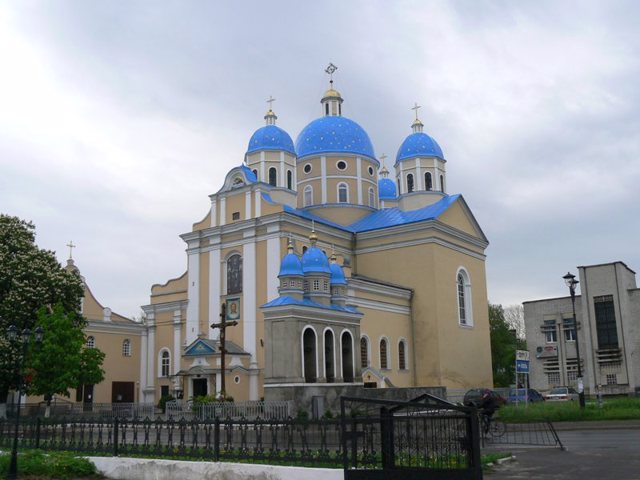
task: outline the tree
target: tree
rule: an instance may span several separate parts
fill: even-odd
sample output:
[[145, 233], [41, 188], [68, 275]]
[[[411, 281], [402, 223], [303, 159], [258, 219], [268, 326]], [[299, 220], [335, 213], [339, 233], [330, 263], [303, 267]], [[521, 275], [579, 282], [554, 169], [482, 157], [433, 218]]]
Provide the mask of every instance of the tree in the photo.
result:
[[105, 371], [101, 368], [105, 357], [105, 353], [96, 348], [83, 348], [80, 354], [80, 367], [76, 387], [81, 390], [81, 398], [84, 398], [84, 385], [94, 385], [100, 383], [104, 379]]
[[[54, 305], [59, 304], [66, 315], [79, 311], [83, 288], [82, 282], [77, 272], [65, 270], [57, 261], [53, 252], [38, 248], [35, 242], [35, 228], [33, 224], [12, 216], [0, 214], [0, 417], [4, 416], [7, 395], [11, 389], [17, 389], [19, 377], [19, 347], [16, 343], [10, 345], [6, 337], [7, 327], [13, 324], [21, 331], [26, 328], [33, 331], [40, 309], [44, 308], [51, 313]], [[76, 329], [82, 330], [82, 323], [79, 319]], [[27, 362], [24, 368], [30, 368]]]
[[515, 382], [515, 351], [518, 349], [526, 349], [526, 343], [523, 339], [519, 339], [506, 320], [504, 310], [501, 305], [497, 305], [489, 304], [490, 336], [494, 385], [498, 387], [507, 387]]
[[515, 330], [516, 334], [519, 339], [525, 339], [524, 309], [520, 303], [516, 305], [511, 305], [505, 308], [504, 309], [504, 313], [505, 319], [510, 329]]

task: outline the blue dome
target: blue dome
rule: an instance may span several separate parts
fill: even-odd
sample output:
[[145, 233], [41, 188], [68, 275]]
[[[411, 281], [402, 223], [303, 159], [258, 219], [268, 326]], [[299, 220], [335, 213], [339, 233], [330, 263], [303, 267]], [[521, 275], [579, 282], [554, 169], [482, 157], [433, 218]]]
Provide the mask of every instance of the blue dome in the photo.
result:
[[444, 160], [444, 156], [440, 147], [436, 141], [428, 135], [422, 132], [417, 132], [410, 135], [404, 140], [397, 153], [396, 161], [400, 161], [405, 159], [417, 157], [437, 157]]
[[288, 253], [282, 260], [278, 277], [287, 276], [302, 276], [303, 274], [302, 264], [300, 258], [296, 254], [292, 253]]
[[331, 273], [327, 257], [323, 251], [313, 245], [302, 255], [302, 271], [305, 273]]
[[347, 283], [344, 273], [341, 266], [336, 263], [332, 263], [330, 266], [331, 275], [330, 282], [333, 285], [346, 285]]
[[294, 155], [296, 154], [293, 142], [288, 133], [275, 125], [267, 125], [255, 131], [250, 140], [248, 145], [247, 154], [262, 150], [282, 150], [290, 153]]
[[396, 187], [396, 183], [392, 180], [388, 178], [384, 178], [379, 180], [378, 184], [379, 188], [379, 199], [397, 199]]
[[310, 155], [325, 153], [347, 153], [361, 155], [375, 159], [374, 149], [368, 135], [361, 126], [346, 117], [338, 116], [326, 116], [317, 119], [308, 124], [299, 135], [296, 142], [296, 149], [299, 158]]

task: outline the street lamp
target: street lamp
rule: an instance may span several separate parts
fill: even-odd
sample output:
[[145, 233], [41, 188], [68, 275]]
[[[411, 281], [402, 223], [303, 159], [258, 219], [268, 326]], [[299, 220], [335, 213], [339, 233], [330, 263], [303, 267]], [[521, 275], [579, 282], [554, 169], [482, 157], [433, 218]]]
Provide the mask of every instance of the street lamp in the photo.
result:
[[577, 362], [577, 375], [579, 399], [580, 408], [585, 409], [584, 385], [583, 384], [580, 354], [580, 344], [577, 331], [577, 324], [575, 308], [575, 291], [579, 281], [575, 279], [575, 276], [569, 272], [563, 277], [568, 288], [569, 288], [572, 302], [573, 322], [573, 328], [575, 337], [575, 341]]
[[[18, 330], [15, 325], [11, 325], [7, 331], [7, 335], [9, 342], [14, 343], [19, 340], [21, 343], [21, 353], [18, 362], [18, 400], [16, 410], [16, 416], [13, 443], [9, 468], [7, 476], [7, 480], [13, 480], [17, 479], [17, 452], [19, 431], [21, 396], [25, 391], [26, 386], [23, 381], [23, 376], [22, 371], [28, 348], [31, 338], [31, 332], [27, 327], [22, 331], [20, 337], [18, 335]], [[34, 332], [34, 341], [39, 345], [42, 341], [44, 333], [42, 327], [37, 327]]]

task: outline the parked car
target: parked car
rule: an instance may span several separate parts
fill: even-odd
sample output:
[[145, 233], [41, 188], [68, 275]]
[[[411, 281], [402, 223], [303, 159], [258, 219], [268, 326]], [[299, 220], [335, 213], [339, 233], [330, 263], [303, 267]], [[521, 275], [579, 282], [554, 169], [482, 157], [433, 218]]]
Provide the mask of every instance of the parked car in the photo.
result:
[[502, 396], [493, 390], [485, 388], [475, 388], [467, 391], [464, 396], [463, 401], [464, 406], [476, 406], [480, 405], [485, 394], [488, 393], [493, 398], [495, 402], [498, 407], [503, 405], [507, 402]]
[[528, 400], [530, 402], [536, 402], [545, 400], [543, 396], [538, 391], [534, 389], [530, 389], [520, 388], [511, 388], [509, 392], [508, 403], [524, 402]]
[[550, 392], [545, 395], [545, 399], [548, 401], [578, 401], [579, 396], [578, 392], [574, 388], [565, 386], [553, 388]]

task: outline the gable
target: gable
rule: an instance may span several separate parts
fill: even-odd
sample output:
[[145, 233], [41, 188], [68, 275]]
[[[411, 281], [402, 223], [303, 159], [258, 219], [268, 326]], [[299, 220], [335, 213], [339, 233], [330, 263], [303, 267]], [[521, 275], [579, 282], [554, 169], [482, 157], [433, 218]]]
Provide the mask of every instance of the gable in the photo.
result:
[[442, 214], [438, 216], [438, 220], [442, 223], [477, 238], [488, 241], [467, 205], [461, 197], [460, 197], [452, 204]]
[[198, 339], [191, 345], [185, 350], [184, 356], [203, 356], [210, 355], [218, 353], [211, 345], [207, 343], [200, 339]]

